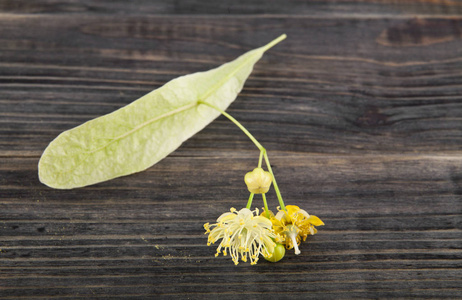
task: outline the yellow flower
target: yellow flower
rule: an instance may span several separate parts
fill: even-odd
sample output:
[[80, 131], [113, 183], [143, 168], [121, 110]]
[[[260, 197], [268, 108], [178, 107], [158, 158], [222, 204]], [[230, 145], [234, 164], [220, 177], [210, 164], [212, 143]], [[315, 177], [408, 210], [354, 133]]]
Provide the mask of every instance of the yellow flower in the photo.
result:
[[298, 247], [302, 240], [305, 241], [308, 235], [314, 235], [317, 231], [316, 226], [325, 225], [319, 218], [313, 215], [310, 216], [306, 211], [294, 205], [287, 205], [286, 207], [287, 211], [283, 210], [279, 210], [276, 215], [271, 217], [271, 222], [272, 222], [274, 231], [282, 236], [282, 243], [285, 244], [287, 249], [294, 248], [297, 255], [301, 253]]
[[260, 194], [262, 194], [267, 193], [271, 185], [272, 181], [272, 176], [269, 172], [265, 171], [261, 168], [256, 168], [252, 171], [246, 174], [244, 179], [248, 189], [251, 193]]
[[276, 234], [272, 231], [272, 222], [268, 219], [258, 215], [258, 209], [252, 211], [246, 208], [244, 208], [238, 211], [232, 207], [229, 212], [223, 214], [217, 219], [217, 223], [211, 225], [207, 223], [203, 225], [208, 235], [208, 246], [221, 239], [221, 242], [217, 249], [216, 257], [220, 254], [223, 248], [223, 255], [227, 256], [228, 250], [236, 266], [240, 258], [244, 263], [249, 258], [252, 265], [256, 264], [261, 253], [265, 257], [271, 257], [276, 245], [271, 238], [276, 238]]

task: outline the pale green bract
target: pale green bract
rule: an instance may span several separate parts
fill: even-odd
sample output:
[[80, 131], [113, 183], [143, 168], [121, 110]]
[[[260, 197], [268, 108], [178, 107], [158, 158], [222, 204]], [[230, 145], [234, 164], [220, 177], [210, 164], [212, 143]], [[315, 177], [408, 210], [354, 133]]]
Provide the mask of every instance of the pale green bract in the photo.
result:
[[199, 102], [206, 102], [224, 110], [231, 104], [241, 90], [255, 63], [260, 59], [264, 52], [285, 38], [284, 34], [265, 46], [249, 51], [233, 61], [211, 70], [179, 77], [173, 80], [124, 107], [104, 116], [91, 120], [79, 126], [64, 132], [51, 142], [44, 152], [39, 162], [39, 180], [50, 187], [60, 189], [70, 189], [94, 184], [147, 169], [175, 150], [186, 140], [202, 129], [219, 116], [220, 112]]

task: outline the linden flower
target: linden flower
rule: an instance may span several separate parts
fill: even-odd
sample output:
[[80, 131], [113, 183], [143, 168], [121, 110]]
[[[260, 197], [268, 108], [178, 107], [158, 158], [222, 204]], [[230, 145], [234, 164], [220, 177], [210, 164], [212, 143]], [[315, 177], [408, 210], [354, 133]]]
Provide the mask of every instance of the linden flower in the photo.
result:
[[287, 249], [295, 248], [295, 254], [300, 254], [300, 251], [298, 247], [302, 240], [305, 241], [308, 235], [314, 235], [318, 230], [313, 226], [320, 226], [324, 224], [319, 218], [313, 215], [310, 216], [306, 211], [294, 205], [287, 205], [286, 207], [287, 211], [278, 209], [279, 211], [276, 215], [271, 217], [274, 231], [278, 234], [281, 234], [283, 241]]
[[209, 223], [204, 224], [205, 234], [209, 234], [207, 246], [209, 246], [219, 240], [222, 240], [217, 249], [216, 257], [220, 254], [222, 249], [225, 257], [229, 251], [233, 261], [237, 266], [240, 258], [244, 263], [249, 258], [252, 265], [256, 264], [261, 253], [265, 257], [271, 257], [276, 245], [271, 238], [276, 238], [276, 235], [272, 229], [272, 222], [268, 219], [258, 215], [258, 209], [252, 211], [246, 208], [237, 211], [235, 208], [231, 208], [229, 212], [222, 214], [217, 220], [216, 224], [209, 225]]

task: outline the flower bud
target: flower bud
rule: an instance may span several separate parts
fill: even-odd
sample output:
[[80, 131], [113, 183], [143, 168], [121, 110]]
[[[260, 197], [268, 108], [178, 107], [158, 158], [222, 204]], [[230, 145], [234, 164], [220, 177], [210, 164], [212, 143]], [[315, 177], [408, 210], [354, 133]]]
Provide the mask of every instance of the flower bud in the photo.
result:
[[277, 243], [276, 242], [276, 247], [274, 247], [273, 255], [270, 257], [265, 257], [266, 260], [272, 262], [277, 262], [281, 260], [284, 257], [285, 253], [285, 249], [284, 245]]
[[272, 176], [269, 172], [265, 171], [261, 168], [256, 168], [251, 172], [249, 172], [246, 174], [244, 179], [248, 189], [251, 193], [258, 194], [263, 194], [267, 192], [268, 192], [272, 182]]

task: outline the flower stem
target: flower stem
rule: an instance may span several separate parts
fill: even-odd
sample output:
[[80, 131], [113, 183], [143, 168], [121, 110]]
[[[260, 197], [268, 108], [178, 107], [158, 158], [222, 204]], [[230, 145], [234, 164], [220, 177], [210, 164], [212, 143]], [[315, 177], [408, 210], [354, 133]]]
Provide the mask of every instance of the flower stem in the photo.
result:
[[216, 106], [206, 102], [200, 100], [196, 103], [201, 104], [203, 104], [212, 108], [218, 111], [226, 117], [242, 130], [251, 140], [257, 147], [260, 151], [264, 150], [263, 146], [259, 143], [247, 129], [235, 119], [230, 115]]
[[[266, 150], [256, 139], [246, 128], [233, 117], [224, 111], [214, 105], [200, 100], [196, 103], [203, 104], [212, 108], [218, 111], [232, 122], [244, 132], [256, 146], [260, 150], [259, 167], [261, 167], [262, 157], [264, 157], [268, 170], [272, 176], [275, 191], [277, 195], [278, 200], [282, 210], [286, 210], [284, 203], [273, 172], [272, 170]], [[251, 193], [251, 197], [253, 200], [253, 196]]]
[[266, 214], [266, 216], [269, 220], [270, 218], [270, 216], [268, 207], [266, 199], [266, 195], [264, 193], [260, 194], [262, 195], [264, 206]]
[[282, 197], [272, 170], [266, 150], [264, 154], [265, 161], [269, 171], [273, 178], [273, 183], [276, 194], [280, 205], [282, 210], [286, 210]]
[[261, 168], [263, 157], [264, 154], [263, 151], [260, 151], [260, 154], [258, 163], [258, 167]]
[[249, 197], [248, 204], [247, 202], [246, 208], [249, 209], [251, 208], [252, 203], [254, 195], [254, 193], [251, 193]]

